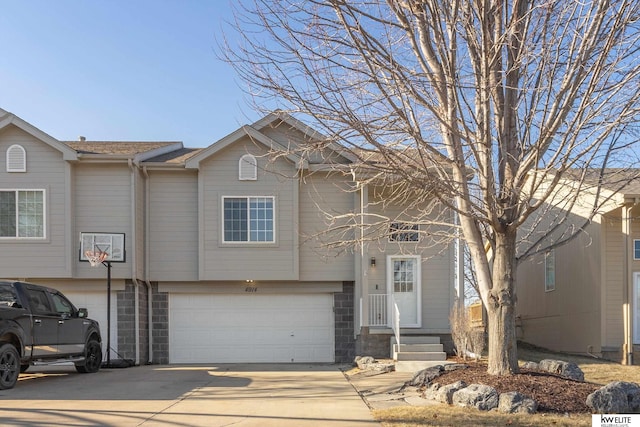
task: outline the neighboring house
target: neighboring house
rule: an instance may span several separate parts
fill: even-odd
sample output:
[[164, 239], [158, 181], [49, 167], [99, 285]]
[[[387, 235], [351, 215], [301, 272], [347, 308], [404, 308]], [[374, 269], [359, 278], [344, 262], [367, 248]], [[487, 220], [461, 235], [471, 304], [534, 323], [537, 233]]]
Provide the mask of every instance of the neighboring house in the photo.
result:
[[[598, 198], [603, 204], [585, 231], [569, 243], [523, 263], [518, 267], [517, 288], [518, 337], [523, 341], [558, 351], [593, 355], [625, 363], [632, 363], [634, 350], [640, 343], [640, 205], [640, 182], [638, 170], [609, 169], [604, 176], [604, 183]], [[578, 225], [584, 222], [593, 206], [596, 192], [584, 190], [569, 223]], [[563, 185], [571, 185], [569, 180]]]
[[0, 152], [6, 155], [6, 167], [0, 170], [0, 277], [36, 282], [60, 289], [99, 322], [106, 337], [107, 317], [106, 268], [89, 266], [84, 253], [92, 242], [107, 239], [111, 248], [122, 246], [111, 265], [111, 357], [131, 358], [140, 363], [275, 362], [350, 362], [358, 351], [388, 357], [391, 333], [390, 295], [397, 295], [403, 334], [449, 336], [448, 314], [454, 300], [454, 244], [442, 244], [421, 252], [410, 252], [417, 233], [400, 225], [396, 237], [361, 247], [366, 250], [341, 251], [326, 249], [318, 235], [327, 227], [322, 210], [341, 213], [380, 212], [379, 194], [367, 186], [358, 186], [357, 175], [332, 172], [334, 165], [351, 165], [354, 159], [338, 148], [322, 156], [269, 156], [274, 149], [300, 144], [314, 137], [314, 131], [288, 115], [276, 113], [232, 133], [206, 148], [188, 149], [179, 142], [139, 142], [59, 141], [16, 116], [0, 109]]

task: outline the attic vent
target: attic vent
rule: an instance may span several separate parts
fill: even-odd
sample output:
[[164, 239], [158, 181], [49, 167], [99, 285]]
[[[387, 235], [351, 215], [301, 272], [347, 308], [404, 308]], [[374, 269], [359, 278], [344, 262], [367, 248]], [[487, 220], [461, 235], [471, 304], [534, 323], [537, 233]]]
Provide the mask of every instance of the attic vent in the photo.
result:
[[239, 163], [239, 180], [257, 180], [257, 163], [256, 159], [253, 155], [249, 154], [245, 154], [240, 158]]
[[7, 149], [6, 156], [6, 166], [7, 172], [26, 172], [26, 150], [21, 146], [16, 144], [11, 146]]

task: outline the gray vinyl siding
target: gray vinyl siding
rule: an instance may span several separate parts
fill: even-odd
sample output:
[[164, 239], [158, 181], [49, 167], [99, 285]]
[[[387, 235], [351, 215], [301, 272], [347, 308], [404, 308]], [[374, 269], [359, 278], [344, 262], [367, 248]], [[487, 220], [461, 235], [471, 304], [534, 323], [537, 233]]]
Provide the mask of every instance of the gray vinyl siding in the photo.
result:
[[132, 251], [131, 216], [132, 212], [131, 179], [130, 169], [126, 163], [121, 164], [80, 164], [74, 167], [74, 175], [75, 249], [75, 261], [77, 277], [87, 278], [104, 277], [106, 273], [100, 268], [93, 268], [86, 262], [78, 262], [79, 246], [79, 233], [84, 232], [113, 233], [125, 233], [125, 246], [127, 263], [112, 263], [112, 278], [130, 278], [132, 274], [130, 258]]
[[[9, 190], [20, 189], [30, 189], [45, 190], [45, 210], [46, 232], [44, 239], [0, 239], [0, 269], [3, 277], [23, 277], [26, 270], [30, 278], [51, 277], [68, 277], [70, 273], [70, 261], [72, 254], [71, 241], [68, 237], [70, 208], [68, 193], [69, 179], [69, 164], [64, 161], [60, 152], [38, 140], [29, 134], [14, 126], [10, 126], [0, 130], [0, 188]], [[19, 144], [25, 149], [27, 158], [27, 173], [6, 173], [6, 151], [12, 144]]]
[[174, 171], [149, 171], [149, 213], [148, 256], [150, 280], [155, 281], [191, 281], [198, 280], [198, 193], [197, 189], [198, 179], [196, 172]]
[[[298, 247], [297, 238], [298, 192], [295, 165], [283, 158], [271, 161], [266, 158], [264, 149], [255, 145], [249, 138], [245, 138], [218, 152], [210, 158], [200, 163], [199, 178], [199, 197], [202, 202], [200, 214], [200, 251], [199, 280], [298, 280]], [[273, 196], [275, 200], [275, 243], [223, 243], [222, 238], [222, 199], [226, 196]], [[254, 181], [238, 181], [238, 159], [247, 152], [256, 156], [258, 164], [258, 179]]]
[[332, 249], [327, 245], [332, 240], [340, 239], [340, 235], [325, 234], [329, 226], [325, 214], [338, 215], [353, 212], [357, 194], [350, 191], [343, 175], [324, 173], [316, 173], [305, 177], [300, 184], [300, 224], [299, 228], [300, 254], [300, 280], [306, 281], [321, 280], [328, 280], [351, 281], [355, 280], [355, 271], [354, 267], [355, 259], [353, 248], [346, 248]]
[[[386, 260], [388, 256], [420, 255], [421, 259], [421, 331], [436, 333], [446, 333], [450, 328], [448, 319], [454, 296], [453, 291], [454, 280], [452, 267], [453, 263], [453, 241], [444, 242], [436, 241], [428, 236], [422, 236], [419, 242], [389, 242], [388, 237], [384, 235], [380, 240], [369, 244], [365, 266], [368, 276], [369, 294], [378, 294], [392, 291], [387, 281]], [[369, 212], [392, 219], [397, 217], [402, 220], [402, 209], [398, 207], [385, 206], [383, 211], [373, 192], [369, 192]], [[369, 261], [371, 257], [376, 257], [376, 267], [370, 267]], [[434, 210], [434, 218], [440, 215], [442, 211]], [[434, 225], [429, 227], [438, 227]]]

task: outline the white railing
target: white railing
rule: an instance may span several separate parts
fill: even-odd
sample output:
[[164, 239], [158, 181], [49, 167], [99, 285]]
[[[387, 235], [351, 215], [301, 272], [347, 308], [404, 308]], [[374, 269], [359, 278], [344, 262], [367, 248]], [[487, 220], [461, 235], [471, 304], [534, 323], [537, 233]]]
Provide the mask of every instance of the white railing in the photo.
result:
[[400, 315], [399, 311], [398, 306], [393, 295], [391, 297], [392, 322], [391, 326], [393, 330], [396, 339], [396, 343], [398, 346], [398, 350], [400, 347]]
[[388, 326], [388, 302], [386, 294], [369, 294], [369, 313], [368, 318], [369, 326]]

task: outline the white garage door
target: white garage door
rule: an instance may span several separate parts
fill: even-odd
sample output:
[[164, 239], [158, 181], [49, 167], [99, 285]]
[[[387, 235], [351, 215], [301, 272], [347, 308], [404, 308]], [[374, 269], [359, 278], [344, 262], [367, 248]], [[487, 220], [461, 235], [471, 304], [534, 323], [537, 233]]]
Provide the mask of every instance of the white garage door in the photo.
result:
[[185, 363], [296, 362], [334, 362], [334, 338], [333, 299], [331, 294], [280, 295], [243, 294], [239, 295], [203, 295], [171, 294], [169, 301], [169, 359], [171, 363]]
[[[89, 318], [93, 319], [99, 322], [103, 345], [103, 358], [106, 358], [107, 328], [107, 299], [106, 290], [103, 292], [82, 292], [66, 291], [62, 288], [57, 288], [78, 308], [86, 308], [89, 314]], [[116, 294], [112, 291], [111, 308], [111, 350], [111, 359], [117, 358], [117, 302]]]

